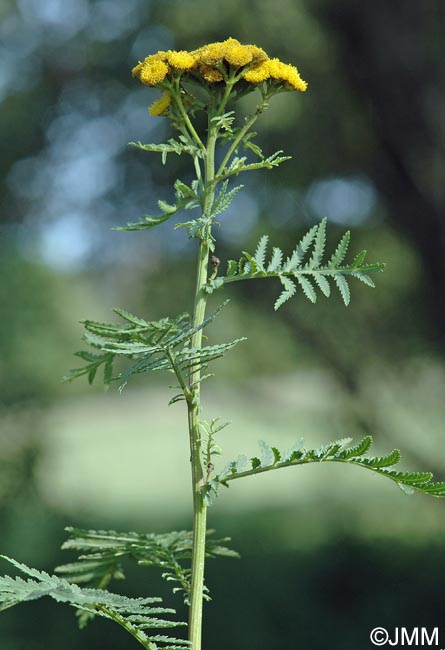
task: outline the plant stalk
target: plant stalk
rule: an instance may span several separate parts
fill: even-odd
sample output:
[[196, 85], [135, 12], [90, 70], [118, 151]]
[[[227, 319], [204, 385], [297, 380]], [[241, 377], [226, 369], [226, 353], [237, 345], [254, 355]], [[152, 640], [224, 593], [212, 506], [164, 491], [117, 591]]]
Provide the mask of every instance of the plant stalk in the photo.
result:
[[[192, 569], [190, 593], [189, 638], [192, 644], [192, 650], [201, 650], [203, 593], [205, 556], [206, 528], [206, 505], [201, 491], [206, 479], [206, 472], [203, 466], [203, 460], [200, 425], [200, 369], [196, 368], [190, 375], [190, 398], [187, 400], [191, 458], [193, 498], [193, 532]], [[205, 318], [207, 295], [204, 290], [208, 275], [209, 242], [201, 239], [198, 258], [193, 327], [199, 326]], [[203, 213], [204, 217], [210, 215], [214, 197], [214, 154], [217, 135], [209, 115], [207, 147], [205, 155], [205, 179]], [[200, 348], [202, 343], [202, 329], [194, 333], [191, 342], [192, 347]]]

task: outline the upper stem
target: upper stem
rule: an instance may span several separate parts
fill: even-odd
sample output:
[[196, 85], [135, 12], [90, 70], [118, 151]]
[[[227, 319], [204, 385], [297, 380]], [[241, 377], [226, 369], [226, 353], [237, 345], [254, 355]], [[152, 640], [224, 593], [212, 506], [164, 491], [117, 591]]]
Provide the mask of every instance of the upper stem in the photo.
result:
[[175, 87], [175, 91], [173, 95], [182, 117], [192, 137], [195, 141], [198, 146], [205, 152], [205, 147], [202, 141], [192, 123], [186, 111], [182, 100], [180, 84], [178, 79], [176, 79]]
[[[200, 424], [200, 369], [198, 368], [191, 373], [189, 383], [191, 396], [187, 399], [191, 458], [194, 520], [193, 527], [192, 570], [190, 594], [189, 639], [192, 643], [192, 650], [201, 650], [202, 626], [202, 614], [204, 575], [206, 531], [206, 506], [201, 489], [205, 485], [206, 475], [203, 466]], [[203, 239], [200, 243], [198, 259], [193, 320], [193, 327], [197, 327], [204, 322], [207, 297], [204, 288], [207, 282], [208, 273], [209, 243]], [[207, 147], [204, 155], [205, 179], [205, 188], [203, 210], [204, 217], [210, 215], [214, 197], [214, 187], [212, 182], [214, 177], [214, 154], [217, 134], [209, 113]], [[202, 344], [202, 328], [193, 334], [191, 342], [192, 347], [200, 348]]]

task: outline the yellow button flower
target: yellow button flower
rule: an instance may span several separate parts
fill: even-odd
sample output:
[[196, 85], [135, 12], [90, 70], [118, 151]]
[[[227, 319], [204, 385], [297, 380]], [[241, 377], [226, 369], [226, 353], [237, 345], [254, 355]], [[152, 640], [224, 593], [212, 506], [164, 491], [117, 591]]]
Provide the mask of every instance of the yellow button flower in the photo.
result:
[[245, 47], [251, 52], [252, 56], [252, 62], [257, 63], [268, 60], [268, 56], [266, 52], [261, 48], [256, 46], [257, 45], [246, 45]]
[[224, 41], [211, 43], [199, 48], [191, 53], [195, 56], [200, 63], [211, 66], [219, 65], [223, 60], [235, 67], [241, 67], [253, 62], [257, 62], [268, 59], [268, 57], [265, 51], [254, 45], [242, 45], [237, 39], [229, 38]]
[[243, 76], [245, 80], [251, 83], [260, 83], [270, 78], [288, 85], [298, 91], [305, 92], [307, 88], [307, 83], [300, 76], [296, 67], [289, 64], [284, 64], [278, 58], [270, 59], [250, 68]]
[[214, 83], [222, 81], [224, 80], [223, 74], [216, 69], [209, 65], [201, 64], [199, 67], [199, 71], [205, 80], [210, 83]]
[[307, 82], [303, 81], [300, 76], [296, 67], [289, 64], [285, 64], [276, 58], [269, 60], [268, 65], [271, 78], [287, 83], [293, 88], [302, 92], [305, 92], [307, 88]]
[[151, 104], [149, 108], [149, 113], [153, 116], [161, 116], [165, 114], [171, 103], [172, 99], [171, 94], [165, 91], [162, 96]]
[[196, 62], [196, 58], [190, 53], [184, 50], [180, 51], [171, 51], [171, 50], [167, 52], [167, 60], [170, 65], [175, 68], [179, 70], [189, 70], [194, 67]]
[[223, 42], [224, 50], [224, 58], [231, 66], [240, 67], [252, 62], [253, 55], [248, 46], [240, 44], [238, 40], [230, 38]]
[[224, 43], [220, 42], [216, 42], [204, 46], [193, 52], [192, 54], [195, 54], [200, 63], [207, 65], [215, 65], [221, 62], [224, 57], [225, 51], [225, 47]]
[[157, 53], [159, 54], [149, 56], [140, 64], [133, 69], [133, 76], [138, 76], [141, 82], [147, 85], [154, 86], [162, 82], [169, 72], [169, 67], [162, 59], [164, 53]]
[[250, 83], [260, 83], [271, 77], [270, 76], [270, 71], [268, 61], [265, 61], [254, 66], [249, 69], [244, 73], [243, 78]]

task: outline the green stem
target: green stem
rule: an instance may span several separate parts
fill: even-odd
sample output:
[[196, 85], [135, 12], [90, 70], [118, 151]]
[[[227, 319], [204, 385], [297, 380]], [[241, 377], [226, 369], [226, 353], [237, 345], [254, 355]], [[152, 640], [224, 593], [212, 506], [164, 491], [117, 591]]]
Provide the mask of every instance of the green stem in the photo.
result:
[[205, 152], [205, 147], [201, 139], [195, 129], [190, 119], [185, 110], [184, 105], [182, 101], [179, 79], [176, 79], [175, 90], [173, 94], [181, 115], [192, 137], [195, 141], [198, 146]]
[[256, 112], [246, 123], [237, 136], [230, 147], [225, 156], [218, 170], [216, 175], [217, 177], [221, 176], [230, 158], [238, 146], [244, 136], [255, 122], [258, 118], [260, 113]]
[[383, 270], [382, 264], [374, 264], [370, 268], [356, 267], [341, 267], [329, 269], [330, 268], [310, 269], [302, 268], [291, 271], [269, 272], [264, 272], [260, 271], [253, 274], [243, 274], [231, 276], [219, 276], [223, 281], [224, 284], [245, 280], [252, 280], [266, 278], [278, 278], [284, 276], [298, 279], [298, 276], [312, 276], [315, 278], [320, 275], [325, 276], [334, 276], [338, 274], [343, 275], [351, 275], [358, 272], [369, 273], [379, 272]]
[[232, 155], [246, 134], [256, 121], [262, 112], [267, 109], [268, 101], [272, 95], [270, 94], [265, 94], [263, 97], [263, 101], [258, 106], [254, 114], [249, 118], [244, 126], [240, 131], [230, 147], [227, 152], [223, 160], [216, 173], [216, 177], [220, 177], [224, 170]]
[[[200, 370], [196, 369], [190, 376], [189, 384], [192, 397], [187, 400], [192, 472], [193, 506], [194, 515], [193, 530], [192, 571], [190, 593], [189, 637], [192, 644], [192, 650], [201, 650], [203, 593], [205, 556], [206, 528], [206, 505], [201, 491], [206, 479], [202, 458], [202, 447], [200, 425]], [[204, 290], [207, 281], [208, 273], [209, 244], [206, 240], [201, 240], [199, 249], [193, 320], [193, 327], [197, 327], [204, 321], [205, 315], [207, 295]], [[205, 156], [205, 189], [203, 211], [204, 217], [210, 214], [214, 198], [214, 187], [212, 182], [214, 177], [214, 154], [217, 135], [209, 114], [207, 146]], [[200, 348], [202, 343], [202, 329], [194, 333], [191, 342], [192, 347]]]

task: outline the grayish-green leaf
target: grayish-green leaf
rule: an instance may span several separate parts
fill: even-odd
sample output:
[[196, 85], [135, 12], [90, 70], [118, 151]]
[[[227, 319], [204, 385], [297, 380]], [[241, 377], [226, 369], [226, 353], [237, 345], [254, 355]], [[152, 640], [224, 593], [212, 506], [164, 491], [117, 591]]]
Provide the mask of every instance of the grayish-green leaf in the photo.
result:
[[[301, 442], [282, 455], [276, 448], [271, 447], [264, 442], [260, 442], [262, 453], [261, 458], [253, 457], [251, 469], [238, 469], [236, 463], [229, 464], [230, 472], [226, 469], [215, 477], [214, 481], [226, 486], [233, 480], [265, 472], [288, 467], [312, 463], [331, 462], [338, 462], [352, 464], [372, 471], [391, 480], [407, 493], [418, 491], [438, 497], [445, 497], [445, 482], [434, 482], [432, 472], [412, 472], [396, 471], [393, 467], [400, 462], [400, 450], [394, 450], [383, 456], [373, 457], [364, 455], [369, 449], [372, 444], [372, 436], [366, 436], [358, 443], [351, 446], [351, 438], [344, 438], [315, 449], [305, 449]], [[213, 489], [216, 495], [218, 487], [214, 485]]]

